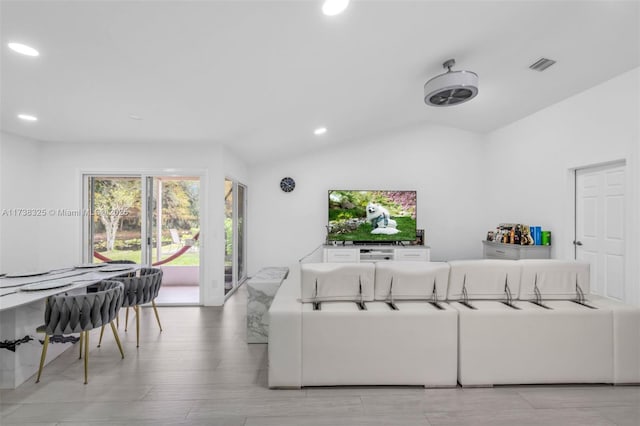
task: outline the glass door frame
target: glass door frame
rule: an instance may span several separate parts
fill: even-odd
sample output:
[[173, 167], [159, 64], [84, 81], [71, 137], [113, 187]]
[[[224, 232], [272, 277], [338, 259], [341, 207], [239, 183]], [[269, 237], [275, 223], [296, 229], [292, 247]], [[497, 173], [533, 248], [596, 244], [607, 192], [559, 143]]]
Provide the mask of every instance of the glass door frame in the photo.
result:
[[[199, 206], [200, 216], [199, 220], [201, 235], [206, 235], [207, 229], [206, 213], [207, 199], [207, 185], [208, 175], [206, 170], [200, 169], [167, 169], [154, 170], [150, 169], [138, 170], [113, 170], [103, 169], [99, 170], [78, 170], [81, 178], [81, 198], [83, 211], [91, 212], [93, 207], [90, 203], [89, 191], [92, 190], [92, 178], [124, 177], [137, 178], [141, 179], [141, 198], [144, 214], [141, 214], [141, 241], [145, 242], [141, 251], [141, 264], [147, 266], [151, 265], [152, 247], [151, 241], [153, 229], [151, 229], [153, 223], [151, 215], [153, 214], [153, 177], [197, 177], [200, 181]], [[82, 218], [82, 263], [93, 263], [93, 221]], [[203, 237], [199, 241], [199, 306], [204, 305], [205, 291], [204, 287], [205, 279], [205, 261], [207, 253]]]
[[[140, 179], [141, 200], [144, 214], [140, 214], [141, 226], [141, 241], [147, 242], [141, 245], [141, 265], [150, 265], [149, 256], [150, 234], [149, 230], [150, 223], [147, 209], [149, 200], [148, 185], [148, 177], [139, 173], [90, 173], [82, 172], [82, 195], [83, 211], [87, 212], [86, 217], [92, 216], [95, 209], [94, 200], [91, 195], [94, 192], [93, 187], [95, 178], [123, 178]], [[93, 263], [94, 255], [94, 243], [93, 239], [94, 233], [94, 222], [85, 218], [82, 231], [83, 251], [82, 263]]]
[[[241, 201], [239, 195], [241, 191], [236, 191], [237, 196], [236, 198], [238, 203], [242, 201], [243, 220], [242, 227], [243, 228], [241, 244], [237, 244], [240, 239], [238, 235], [239, 228], [237, 225], [235, 230], [236, 236], [236, 246], [241, 246], [242, 248], [242, 254], [238, 253], [238, 248], [236, 247], [236, 260], [238, 260], [242, 257], [242, 262], [243, 270], [240, 272], [240, 262], [238, 261], [238, 285], [241, 285], [247, 278], [247, 225], [248, 189], [247, 185], [237, 182], [237, 188], [242, 187], [242, 191], [244, 196]], [[236, 217], [238, 214], [238, 209], [236, 209]], [[238, 219], [238, 226], [240, 223]]]
[[[225, 301], [242, 285], [247, 278], [247, 232], [247, 210], [248, 198], [247, 194], [248, 190], [248, 186], [240, 182], [236, 178], [225, 176], [225, 182], [229, 180], [232, 184], [232, 266], [231, 270], [232, 276], [232, 287], [225, 295]], [[239, 255], [238, 248], [239, 236], [238, 227], [239, 223], [238, 218], [238, 203], [242, 201], [244, 215], [243, 222], [242, 245], [241, 243], [244, 271], [239, 271]], [[244, 199], [239, 200], [239, 187], [243, 187]]]

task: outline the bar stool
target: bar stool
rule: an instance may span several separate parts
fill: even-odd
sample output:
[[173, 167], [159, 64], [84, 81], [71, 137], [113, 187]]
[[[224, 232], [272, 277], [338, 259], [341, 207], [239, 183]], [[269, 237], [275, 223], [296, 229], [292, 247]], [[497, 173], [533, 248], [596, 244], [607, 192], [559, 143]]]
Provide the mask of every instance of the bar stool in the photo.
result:
[[44, 364], [50, 336], [67, 334], [80, 333], [80, 353], [82, 356], [82, 347], [84, 343], [84, 383], [88, 384], [88, 347], [90, 330], [110, 324], [118, 347], [123, 359], [124, 354], [118, 334], [113, 322], [123, 302], [124, 285], [117, 281], [110, 281], [106, 280], [99, 283], [97, 292], [78, 295], [55, 295], [47, 298], [45, 312], [45, 324], [36, 330], [45, 333], [44, 341], [36, 383], [39, 382]]

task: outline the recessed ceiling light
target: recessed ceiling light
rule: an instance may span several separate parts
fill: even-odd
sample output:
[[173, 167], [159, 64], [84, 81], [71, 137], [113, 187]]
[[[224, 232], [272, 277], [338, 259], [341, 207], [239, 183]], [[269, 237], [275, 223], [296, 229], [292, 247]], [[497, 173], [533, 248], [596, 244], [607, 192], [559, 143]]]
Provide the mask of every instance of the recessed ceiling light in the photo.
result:
[[129, 117], [130, 119], [137, 120], [142, 120], [142, 117], [134, 114], [130, 114]]
[[321, 135], [326, 133], [327, 132], [327, 128], [323, 127], [321, 127], [314, 130], [314, 132], [315, 135]]
[[343, 12], [347, 7], [349, 3], [349, 0], [326, 0], [323, 4], [322, 9], [323, 13], [328, 16], [332, 16], [337, 15]]
[[32, 115], [26, 114], [18, 114], [18, 118], [19, 118], [26, 121], [37, 121], [38, 119], [37, 117]]
[[8, 43], [8, 47], [18, 53], [29, 56], [39, 56], [39, 52], [35, 49], [29, 46], [19, 43]]

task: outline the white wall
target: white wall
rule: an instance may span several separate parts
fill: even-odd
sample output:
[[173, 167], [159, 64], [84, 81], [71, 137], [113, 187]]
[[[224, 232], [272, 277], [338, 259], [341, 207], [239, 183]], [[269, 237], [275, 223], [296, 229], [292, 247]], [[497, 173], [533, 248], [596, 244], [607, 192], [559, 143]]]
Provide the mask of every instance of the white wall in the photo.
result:
[[538, 224], [552, 232], [552, 256], [558, 258], [573, 259], [573, 214], [572, 169], [617, 160], [625, 160], [627, 165], [627, 182], [626, 193], [629, 199], [626, 229], [629, 233], [627, 239], [627, 253], [628, 300], [640, 304], [640, 288], [638, 261], [640, 254], [638, 247], [640, 221], [638, 217], [640, 178], [638, 167], [640, 139], [639, 125], [640, 109], [640, 69], [635, 69], [503, 128], [488, 135], [484, 161], [486, 165], [488, 212], [494, 222], [519, 222], [529, 224]]
[[0, 136], [0, 272], [15, 272], [36, 270], [39, 266], [39, 248], [40, 240], [38, 232], [40, 219], [35, 216], [25, 216], [25, 211], [18, 212], [14, 209], [39, 209], [43, 207], [39, 201], [41, 180], [40, 175], [40, 143], [35, 141], [2, 132]]
[[[481, 191], [483, 187], [482, 139], [475, 134], [445, 127], [422, 126], [379, 137], [365, 143], [343, 145], [333, 145], [299, 157], [253, 166], [250, 172], [249, 205], [249, 274], [254, 273], [263, 266], [287, 266], [295, 268], [299, 259], [324, 242], [328, 217], [328, 189], [340, 189], [417, 190], [417, 224], [419, 229], [425, 229], [426, 243], [432, 246], [432, 260], [478, 258], [481, 254], [481, 238], [476, 220], [485, 221]], [[280, 179], [291, 175], [296, 181], [296, 189], [290, 193], [283, 193], [279, 187]]]
[[248, 168], [246, 163], [232, 151], [226, 147], [223, 147], [223, 166], [225, 177], [233, 179], [239, 181], [240, 183], [247, 184], [249, 179], [249, 173]]
[[[201, 246], [204, 258], [201, 264], [203, 271], [203, 302], [207, 305], [221, 305], [224, 300], [223, 279], [224, 245], [222, 200], [224, 196], [225, 156], [222, 146], [218, 144], [121, 144], [93, 145], [58, 143], [43, 143], [41, 147], [42, 167], [40, 175], [42, 188], [40, 204], [49, 209], [80, 209], [82, 205], [81, 175], [88, 172], [118, 172], [159, 174], [168, 173], [201, 175], [201, 231]], [[44, 268], [60, 267], [80, 262], [82, 258], [82, 218], [49, 216], [41, 221], [40, 233], [41, 237], [40, 265]], [[234, 158], [229, 163], [236, 173], [244, 167], [241, 161]]]

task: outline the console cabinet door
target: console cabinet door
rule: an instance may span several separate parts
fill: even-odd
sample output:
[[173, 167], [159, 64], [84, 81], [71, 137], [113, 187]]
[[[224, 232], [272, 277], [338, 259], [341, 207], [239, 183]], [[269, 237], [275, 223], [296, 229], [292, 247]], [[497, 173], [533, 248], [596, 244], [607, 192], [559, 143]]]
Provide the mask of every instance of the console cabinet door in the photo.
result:
[[494, 246], [484, 245], [484, 258], [491, 259], [501, 259], [516, 260], [520, 258], [520, 254], [516, 246], [511, 247], [507, 245], [503, 246]]
[[359, 262], [359, 249], [326, 249], [326, 262]]
[[429, 261], [429, 253], [428, 249], [395, 249], [395, 260], [402, 261]]

